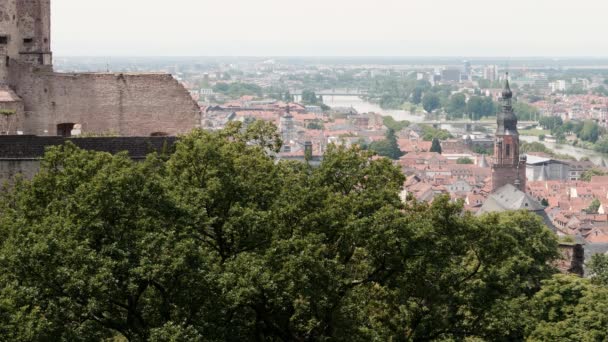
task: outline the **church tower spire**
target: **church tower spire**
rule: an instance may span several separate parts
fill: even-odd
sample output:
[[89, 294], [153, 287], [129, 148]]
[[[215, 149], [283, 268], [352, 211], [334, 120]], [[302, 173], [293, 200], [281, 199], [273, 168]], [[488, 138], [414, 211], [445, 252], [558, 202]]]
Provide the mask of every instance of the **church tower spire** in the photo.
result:
[[492, 189], [494, 191], [507, 184], [511, 184], [517, 187], [520, 191], [525, 191], [526, 175], [526, 157], [520, 157], [519, 146], [519, 134], [517, 128], [518, 119], [513, 110], [512, 103], [513, 93], [510, 87], [507, 72], [505, 84], [502, 94], [502, 111], [497, 114], [497, 128], [495, 137], [494, 160], [492, 166]]

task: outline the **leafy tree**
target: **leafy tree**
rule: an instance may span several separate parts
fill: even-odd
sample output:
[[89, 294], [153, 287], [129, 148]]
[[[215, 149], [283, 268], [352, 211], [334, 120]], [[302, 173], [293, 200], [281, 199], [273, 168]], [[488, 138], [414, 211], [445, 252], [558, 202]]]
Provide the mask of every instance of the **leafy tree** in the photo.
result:
[[466, 112], [471, 115], [472, 120], [478, 120], [484, 117], [491, 116], [495, 114], [498, 107], [494, 102], [491, 97], [479, 96], [472, 96], [467, 103]]
[[476, 146], [473, 148], [473, 152], [476, 152], [474, 153], [479, 154], [492, 155], [494, 152], [492, 148], [485, 148], [482, 146]]
[[386, 158], [375, 159], [370, 151], [330, 145], [319, 168], [296, 162], [277, 162], [268, 151], [280, 150], [280, 137], [272, 125], [259, 120], [245, 128], [239, 123], [230, 123], [225, 130], [210, 132], [197, 130], [181, 138], [170, 156], [150, 155], [145, 162], [135, 163], [125, 155], [83, 151], [70, 144], [48, 150], [39, 173], [32, 181], [18, 181], [0, 200], [0, 337], [17, 341], [93, 340], [168, 341], [330, 340], [341, 341], [400, 340], [523, 340], [528, 320], [512, 318], [527, 317], [528, 302], [540, 288], [541, 281], [555, 272], [550, 263], [558, 256], [556, 236], [537, 217], [525, 211], [477, 216], [464, 212], [461, 204], [441, 195], [430, 204], [401, 201], [398, 195], [405, 179], [399, 168]]
[[594, 168], [592, 168], [582, 173], [581, 178], [581, 180], [589, 182], [590, 180], [591, 182], [592, 177], [597, 176], [604, 176], [608, 175], [606, 172], [600, 169]]
[[460, 157], [462, 158], [458, 158], [456, 162], [457, 162], [457, 164], [465, 165], [469, 164], [474, 164], [474, 162], [471, 158], [465, 157]]
[[324, 127], [323, 122], [320, 120], [314, 120], [316, 121], [309, 122], [306, 127], [309, 129], [318, 130], [322, 130]]
[[412, 95], [412, 103], [419, 105], [421, 102], [422, 104], [423, 89], [419, 87], [416, 87], [413, 92]]
[[597, 141], [594, 147], [594, 150], [598, 152], [604, 153], [608, 153], [608, 136], [604, 136], [598, 141]]
[[308, 105], [317, 105], [323, 102], [322, 101], [319, 97], [318, 98], [315, 92], [310, 90], [304, 90], [302, 93], [302, 103]]
[[428, 93], [426, 94], [425, 94], [422, 100], [423, 107], [426, 112], [427, 110], [427, 113], [431, 113], [435, 110], [439, 108], [441, 104], [439, 96], [433, 93]]
[[534, 120], [538, 118], [540, 114], [538, 109], [535, 107], [527, 103], [523, 102], [514, 102], [513, 105], [513, 109], [517, 116], [519, 120], [525, 121], [526, 120]]
[[586, 210], [587, 213], [592, 214], [597, 214], [599, 209], [601, 205], [601, 203], [598, 199], [594, 199], [587, 209]]
[[248, 83], [227, 83], [219, 82], [213, 88], [213, 92], [223, 94], [233, 98], [237, 98], [248, 95], [260, 97], [264, 94], [262, 88], [257, 85]]
[[462, 116], [466, 110], [466, 98], [464, 94], [460, 93], [456, 93], [450, 97], [449, 102], [447, 106], [446, 111], [451, 118], [462, 118]]
[[583, 126], [581, 130], [578, 135], [578, 136], [581, 140], [588, 141], [594, 143], [598, 140], [600, 133], [600, 129], [599, 125], [595, 122], [590, 120], [586, 120], [585, 122], [584, 120]]
[[587, 267], [589, 271], [591, 278], [594, 283], [599, 285], [608, 286], [608, 255], [604, 254], [597, 254], [592, 256], [591, 260], [588, 262]]
[[378, 155], [387, 157], [396, 160], [398, 160], [403, 154], [399, 147], [396, 135], [394, 130], [389, 128], [387, 131], [385, 139], [380, 141], [372, 142], [369, 147], [369, 149], [377, 153]]
[[603, 341], [608, 339], [608, 331], [606, 327], [608, 323], [608, 287], [594, 285], [588, 280], [569, 275], [556, 275], [551, 279], [543, 282], [542, 288], [533, 298], [530, 304], [531, 308], [526, 340], [531, 341]]
[[384, 126], [397, 132], [401, 131], [402, 129], [407, 128], [410, 124], [410, 122], [405, 120], [399, 121], [395, 120], [392, 116], [383, 116], [383, 122]]
[[431, 144], [430, 152], [435, 152], [441, 154], [442, 152], [442, 148], [440, 142], [438, 138], [434, 138], [432, 141], [432, 146]]
[[422, 134], [424, 142], [425, 141], [431, 141], [436, 138], [440, 140], [446, 140], [452, 138], [452, 136], [449, 132], [449, 131], [441, 129], [437, 129], [431, 126], [427, 125], [421, 125], [422, 129]]

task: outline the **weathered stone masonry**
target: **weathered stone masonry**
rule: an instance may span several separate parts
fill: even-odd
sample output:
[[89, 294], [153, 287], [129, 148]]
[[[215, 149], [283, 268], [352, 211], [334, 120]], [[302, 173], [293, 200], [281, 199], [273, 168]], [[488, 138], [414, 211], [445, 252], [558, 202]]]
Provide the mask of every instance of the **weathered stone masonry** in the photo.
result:
[[13, 92], [23, 105], [19, 109], [11, 131], [37, 135], [69, 135], [73, 127], [80, 125], [82, 133], [103, 134], [111, 133], [124, 136], [175, 135], [187, 132], [200, 125], [201, 114], [198, 105], [192, 99], [186, 89], [168, 74], [78, 73], [57, 73], [53, 71], [50, 44], [50, 0], [0, 0], [0, 106], [0, 110], [16, 104], [1, 100], [9, 97], [6, 93]]
[[171, 152], [176, 141], [177, 137], [119, 137], [111, 138], [107, 137], [93, 138], [73, 138], [28, 136], [0, 136], [0, 182], [9, 181], [18, 174], [28, 179], [33, 177], [39, 171], [40, 161], [48, 147], [61, 145], [68, 141], [83, 149], [102, 152], [115, 153], [126, 151], [133, 160], [142, 160], [151, 152]]

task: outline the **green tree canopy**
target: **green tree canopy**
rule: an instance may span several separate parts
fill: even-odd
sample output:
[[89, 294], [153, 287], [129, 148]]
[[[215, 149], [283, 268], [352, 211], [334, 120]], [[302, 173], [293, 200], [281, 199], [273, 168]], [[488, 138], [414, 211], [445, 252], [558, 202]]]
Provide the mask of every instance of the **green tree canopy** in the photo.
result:
[[383, 123], [387, 128], [392, 129], [396, 132], [398, 132], [405, 128], [407, 128], [410, 124], [410, 122], [406, 120], [397, 121], [391, 116], [383, 116]]
[[213, 88], [214, 93], [220, 93], [229, 96], [233, 98], [238, 98], [247, 95], [261, 97], [263, 93], [262, 88], [257, 85], [248, 83], [227, 83], [219, 82]]
[[456, 93], [450, 97], [449, 102], [446, 108], [447, 115], [451, 118], [461, 118], [466, 111], [466, 96], [461, 93]]
[[597, 254], [592, 256], [591, 260], [587, 264], [588, 270], [590, 275], [593, 282], [599, 285], [608, 286], [608, 255], [604, 254]]
[[453, 137], [449, 132], [449, 131], [442, 129], [437, 129], [432, 126], [428, 125], [421, 125], [422, 131], [423, 140], [426, 141], [431, 141], [436, 138], [440, 140], [445, 140], [449, 139]]
[[441, 104], [440, 99], [438, 95], [434, 93], [429, 93], [425, 94], [422, 100], [423, 107], [428, 113], [432, 113], [435, 110], [440, 108]]
[[457, 159], [457, 164], [465, 164], [463, 165], [470, 164], [474, 164], [474, 162], [471, 158], [467, 157], [462, 157]]
[[498, 105], [494, 103], [491, 97], [481, 96], [472, 96], [467, 103], [466, 112], [470, 115], [473, 120], [478, 120], [484, 117], [495, 115], [495, 114], [498, 109]]
[[389, 128], [387, 132], [384, 140], [372, 142], [369, 146], [369, 149], [377, 153], [378, 155], [383, 156], [390, 158], [394, 160], [398, 160], [403, 154], [398, 144], [397, 137], [394, 130]]
[[224, 130], [212, 132], [197, 130], [179, 140], [172, 155], [151, 155], [143, 162], [132, 162], [127, 155], [84, 151], [70, 144], [48, 150], [39, 173], [32, 181], [18, 181], [0, 200], [0, 335], [14, 341], [90, 341], [121, 337], [133, 341], [279, 341], [462, 340], [471, 336], [486, 340], [522, 340], [526, 326], [525, 315], [529, 299], [538, 291], [541, 282], [554, 272], [550, 262], [557, 257], [557, 240], [539, 218], [525, 211], [475, 217], [447, 197], [438, 197], [430, 204], [401, 201], [398, 195], [405, 179], [399, 168], [386, 158], [375, 159], [369, 151], [330, 145], [319, 168], [296, 162], [278, 162], [267, 152], [280, 149], [280, 138], [273, 126], [258, 120], [245, 129], [240, 123], [232, 123]]
[[324, 102], [322, 100], [321, 98], [317, 96], [315, 92], [311, 90], [304, 90], [302, 93], [302, 103], [308, 105], [318, 105]]
[[595, 176], [604, 176], [608, 175], [608, 173], [600, 169], [596, 168], [593, 168], [583, 172], [581, 176], [581, 180], [589, 182], [590, 180], [591, 182], [591, 178]]
[[519, 101], [513, 103], [513, 109], [519, 120], [523, 121], [530, 120], [537, 120], [540, 114], [539, 111], [536, 107], [524, 102]]
[[442, 149], [441, 144], [438, 138], [434, 138], [432, 141], [432, 146], [431, 144], [430, 152], [435, 152], [440, 154], [442, 153]]
[[556, 275], [551, 279], [544, 282], [541, 291], [536, 294], [531, 302], [531, 316], [528, 323], [527, 340], [532, 342], [539, 341], [605, 341], [608, 337], [608, 295], [608, 287], [595, 285], [588, 280], [568, 275]]
[[594, 199], [587, 209], [585, 211], [590, 214], [597, 214], [599, 209], [601, 205], [601, 203], [598, 199]]

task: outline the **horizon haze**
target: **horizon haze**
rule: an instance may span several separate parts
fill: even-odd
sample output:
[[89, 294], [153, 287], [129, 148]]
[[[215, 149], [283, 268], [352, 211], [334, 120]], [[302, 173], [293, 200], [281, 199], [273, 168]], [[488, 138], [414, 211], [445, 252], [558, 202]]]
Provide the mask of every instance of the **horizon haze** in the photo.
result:
[[239, 0], [211, 1], [207, 0], [174, 0], [169, 7], [161, 2], [140, 0], [95, 2], [71, 0], [52, 0], [52, 49], [56, 56], [414, 56], [529, 57], [533, 56], [586, 57], [608, 57], [608, 42], [601, 27], [608, 4], [600, 0], [579, 0], [575, 7], [570, 0], [522, 0], [500, 1], [466, 0], [457, 2], [445, 0], [412, 1], [378, 0], [374, 2], [335, 0], [330, 1], [312, 0], [305, 3], [292, 1], [266, 0], [253, 1]]

